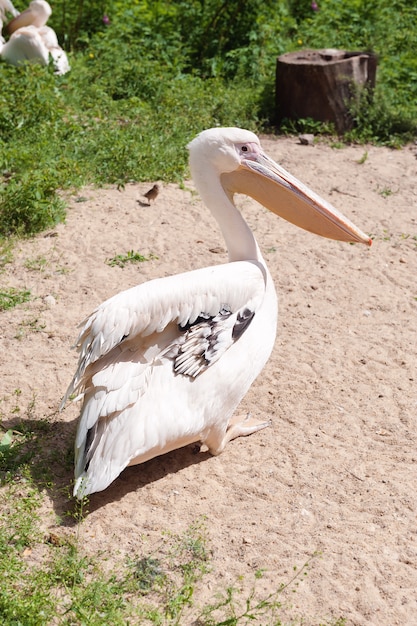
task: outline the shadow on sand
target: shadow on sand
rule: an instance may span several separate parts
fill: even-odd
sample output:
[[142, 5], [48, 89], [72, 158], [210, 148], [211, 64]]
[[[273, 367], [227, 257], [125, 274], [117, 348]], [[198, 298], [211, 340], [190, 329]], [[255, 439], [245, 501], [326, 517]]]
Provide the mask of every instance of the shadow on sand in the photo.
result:
[[[19, 476], [20, 468], [24, 465], [29, 468], [33, 482], [42, 491], [46, 492], [52, 503], [55, 513], [61, 520], [62, 525], [73, 526], [77, 524], [79, 516], [76, 515], [77, 501], [72, 497], [73, 479], [73, 444], [75, 436], [77, 420], [65, 421], [58, 412], [45, 419], [19, 418], [2, 421], [2, 428], [27, 435], [24, 442], [12, 448], [13, 453], [4, 458], [0, 468], [0, 481], [7, 473], [10, 477]], [[207, 452], [199, 452], [199, 445], [190, 445], [138, 465], [126, 468], [116, 480], [105, 490], [90, 496], [88, 505], [84, 510], [84, 517], [113, 501], [119, 500], [132, 491], [138, 491], [143, 487], [191, 465], [197, 464], [212, 456]]]

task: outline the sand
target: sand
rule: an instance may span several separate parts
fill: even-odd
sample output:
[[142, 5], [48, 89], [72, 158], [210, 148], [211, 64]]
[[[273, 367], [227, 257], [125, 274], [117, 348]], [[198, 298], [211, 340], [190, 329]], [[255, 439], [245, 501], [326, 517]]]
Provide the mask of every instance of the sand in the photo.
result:
[[[163, 531], [182, 533], [194, 522], [204, 520], [213, 568], [194, 598], [198, 606], [213, 598], [216, 592], [236, 583], [251, 590], [256, 570], [263, 570], [263, 577], [256, 583], [260, 598], [284, 583], [310, 558], [309, 572], [294, 589], [284, 593], [282, 618], [314, 625], [343, 617], [349, 626], [417, 625], [417, 452], [416, 448], [417, 372], [417, 162], [415, 145], [398, 150], [371, 146], [333, 148], [325, 143], [301, 146], [296, 138], [264, 138], [263, 147], [274, 159], [342, 211], [374, 239], [373, 248], [330, 241], [302, 231], [269, 213], [249, 198], [240, 197], [238, 203], [257, 238], [275, 282], [279, 298], [278, 336], [271, 358], [238, 410], [273, 420], [270, 428], [230, 443], [222, 455], [196, 454], [191, 446], [126, 470], [106, 491], [91, 496], [89, 511], [78, 532], [87, 552], [105, 551], [110, 566], [128, 556], [148, 554], [160, 544]], [[56, 487], [45, 491], [43, 510], [45, 531], [75, 532], [74, 526], [58, 526], [55, 518], [70, 507], [65, 491], [73, 475], [66, 458], [74, 436], [78, 405], [73, 404], [58, 414], [58, 406], [75, 369], [78, 354], [70, 348], [77, 334], [77, 325], [97, 304], [119, 291], [149, 279], [228, 260], [220, 233], [189, 181], [182, 187], [166, 183], [150, 208], [142, 196], [156, 180], [145, 184], [130, 184], [123, 190], [86, 188], [70, 198], [66, 223], [16, 246], [13, 260], [0, 276], [1, 285], [30, 290], [33, 300], [1, 314], [0, 411], [5, 429], [20, 419], [52, 421], [54, 436], [44, 441], [62, 456], [62, 465], [52, 463]], [[106, 260], [132, 250], [157, 257], [142, 263], [111, 267]]]

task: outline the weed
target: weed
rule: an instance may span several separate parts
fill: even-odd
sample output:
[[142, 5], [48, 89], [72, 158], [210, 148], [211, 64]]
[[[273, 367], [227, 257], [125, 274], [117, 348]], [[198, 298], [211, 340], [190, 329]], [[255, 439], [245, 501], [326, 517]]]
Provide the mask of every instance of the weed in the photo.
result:
[[[205, 607], [197, 622], [203, 626], [237, 626], [242, 623], [254, 622], [274, 626], [279, 626], [283, 623], [278, 619], [278, 611], [282, 606], [281, 597], [283, 592], [287, 589], [299, 584], [299, 579], [305, 577], [310, 566], [312, 559], [316, 557], [318, 553], [314, 553], [311, 558], [299, 569], [294, 566], [294, 573], [290, 580], [286, 583], [282, 583], [277, 590], [269, 594], [264, 598], [260, 599], [257, 597], [255, 585], [243, 604], [240, 598], [241, 592], [235, 587], [229, 587], [216, 603]], [[226, 619], [219, 618], [219, 610], [227, 615]], [[258, 570], [255, 575], [255, 581], [263, 576]]]
[[152, 557], [143, 557], [136, 563], [131, 566], [135, 580], [136, 579], [139, 590], [145, 594], [149, 592], [157, 586], [163, 585], [165, 579], [165, 575], [162, 568], [160, 560]]
[[120, 267], [124, 267], [128, 263], [138, 263], [145, 262], [151, 260], [157, 259], [156, 255], [150, 254], [147, 258], [139, 253], [132, 250], [125, 255], [119, 254], [112, 258], [106, 260], [106, 263], [112, 267], [116, 266]]
[[385, 198], [389, 197], [390, 196], [394, 193], [390, 188], [386, 187], [378, 191], [378, 193]]
[[0, 239], [0, 272], [2, 271], [5, 265], [13, 261], [13, 252], [12, 254], [13, 246], [13, 242], [9, 239]]
[[[305, 575], [311, 559], [293, 575], [287, 583], [279, 585], [276, 591], [260, 599], [254, 587], [246, 598], [240, 588], [231, 586], [216, 600], [199, 609], [195, 605], [196, 590], [210, 570], [209, 553], [204, 519], [197, 521], [181, 534], [166, 534], [161, 545], [149, 554], [142, 554], [115, 563], [110, 574], [104, 564], [108, 556], [100, 553], [86, 555], [79, 537], [79, 531], [87, 511], [87, 501], [76, 504], [75, 518], [77, 523], [75, 533], [55, 531], [45, 533], [41, 526], [39, 510], [43, 503], [43, 497], [32, 479], [34, 458], [23, 459], [17, 446], [25, 434], [21, 428], [7, 430], [0, 439], [0, 454], [7, 456], [7, 463], [19, 469], [19, 481], [4, 481], [0, 491], [0, 574], [2, 581], [0, 592], [0, 623], [33, 625], [53, 623], [62, 626], [87, 623], [92, 626], [123, 625], [130, 623], [176, 626], [190, 622], [204, 626], [235, 626], [253, 622], [277, 626], [280, 622], [279, 615], [281, 594], [286, 589], [293, 589]], [[262, 578], [263, 572], [258, 569], [254, 575], [256, 581]], [[340, 619], [334, 626], [342, 626]]]
[[57, 181], [50, 179], [46, 171], [35, 171], [31, 172], [26, 171], [11, 181], [4, 190], [0, 203], [0, 231], [7, 236], [15, 233], [22, 236], [33, 234], [54, 225], [64, 219], [64, 203], [56, 192]]
[[0, 290], [0, 311], [2, 311], [13, 308], [18, 305], [26, 302], [30, 300], [31, 294], [29, 290], [20, 290], [13, 288], [8, 288]]
[[368, 151], [365, 151], [361, 158], [357, 160], [358, 165], [359, 164], [363, 164], [367, 161], [368, 157]]
[[40, 271], [40, 272], [44, 270], [47, 264], [47, 260], [44, 256], [39, 256], [33, 259], [27, 259], [24, 264], [25, 268], [31, 271]]
[[326, 135], [335, 135], [335, 129], [333, 124], [329, 122], [323, 122], [315, 120], [311, 118], [301, 118], [296, 120], [284, 119], [280, 124], [280, 130], [285, 133], [293, 134], [306, 133]]
[[46, 324], [35, 317], [33, 317], [28, 319], [24, 320], [18, 325], [18, 329], [14, 337], [19, 340], [23, 339], [28, 333], [36, 333], [44, 331], [46, 327]]

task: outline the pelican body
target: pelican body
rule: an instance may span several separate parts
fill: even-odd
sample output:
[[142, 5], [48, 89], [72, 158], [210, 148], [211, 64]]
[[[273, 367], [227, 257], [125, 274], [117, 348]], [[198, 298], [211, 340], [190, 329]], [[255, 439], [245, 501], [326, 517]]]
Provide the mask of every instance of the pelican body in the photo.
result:
[[269, 424], [269, 420], [234, 416], [236, 408], [268, 360], [275, 341], [277, 318], [277, 298], [272, 279], [253, 234], [233, 201], [234, 193], [244, 193], [259, 201], [270, 210], [303, 228], [326, 237], [344, 241], [371, 244], [371, 240], [333, 207], [310, 190], [265, 154], [256, 135], [238, 128], [215, 128], [201, 132], [189, 145], [191, 174], [199, 193], [221, 228], [229, 252], [229, 262], [147, 282], [117, 294], [99, 306], [82, 324], [76, 346], [80, 353], [77, 371], [62, 403], [73, 393], [83, 400], [75, 444], [75, 478], [74, 495], [79, 498], [106, 488], [126, 466], [137, 464], [194, 442], [204, 443], [212, 454], [220, 454], [231, 439], [256, 432]]
[[[47, 0], [32, 0], [27, 9], [21, 13], [14, 11], [15, 17], [6, 25], [10, 38], [7, 42], [0, 42], [0, 55], [4, 60], [13, 65], [19, 65], [24, 62], [36, 63], [47, 66], [51, 55], [56, 74], [62, 75], [68, 72], [70, 68], [66, 52], [59, 46], [55, 30], [45, 25], [53, 12]], [[0, 0], [0, 6], [6, 0]]]

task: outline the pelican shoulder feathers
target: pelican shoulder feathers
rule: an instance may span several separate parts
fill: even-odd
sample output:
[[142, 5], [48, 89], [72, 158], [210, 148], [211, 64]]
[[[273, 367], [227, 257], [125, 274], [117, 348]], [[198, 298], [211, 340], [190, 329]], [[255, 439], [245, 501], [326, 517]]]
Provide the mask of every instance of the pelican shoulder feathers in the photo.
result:
[[330, 238], [370, 244], [370, 239], [341, 214], [265, 155], [255, 134], [236, 128], [218, 128], [204, 131], [189, 144], [191, 172], [198, 190], [220, 227], [228, 248], [229, 263], [150, 281], [116, 295], [99, 306], [82, 324], [76, 346], [80, 353], [78, 367], [63, 402], [74, 394], [83, 401], [75, 445], [75, 495], [79, 497], [105, 489], [126, 466], [140, 463], [169, 451], [197, 441], [205, 443], [213, 454], [219, 454], [232, 438], [253, 433], [269, 424], [265, 418], [247, 420], [233, 417], [235, 409], [269, 358], [275, 339], [277, 316], [277, 300], [273, 283], [254, 236], [233, 201], [234, 192], [243, 192], [262, 202], [267, 208], [306, 229]]

